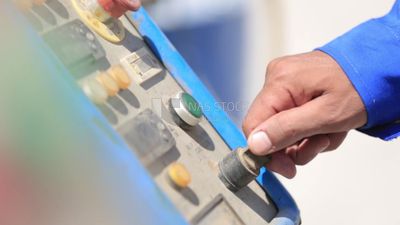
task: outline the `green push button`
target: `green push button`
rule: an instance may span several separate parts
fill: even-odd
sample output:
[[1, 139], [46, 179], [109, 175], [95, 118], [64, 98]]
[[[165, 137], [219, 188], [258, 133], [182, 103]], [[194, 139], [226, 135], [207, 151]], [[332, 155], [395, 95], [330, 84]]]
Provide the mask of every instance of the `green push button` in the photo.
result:
[[192, 115], [197, 118], [201, 118], [203, 114], [203, 113], [199, 104], [190, 94], [186, 93], [182, 93], [181, 100], [184, 106], [191, 114]]
[[[184, 125], [195, 126], [202, 121], [203, 114], [202, 109], [200, 105], [190, 94], [183, 92], [179, 92], [176, 96], [175, 98], [171, 98], [170, 103], [172, 108], [177, 116], [179, 117], [180, 121], [185, 122], [179, 125], [187, 126]], [[176, 104], [176, 100], [178, 100], [180, 104]]]

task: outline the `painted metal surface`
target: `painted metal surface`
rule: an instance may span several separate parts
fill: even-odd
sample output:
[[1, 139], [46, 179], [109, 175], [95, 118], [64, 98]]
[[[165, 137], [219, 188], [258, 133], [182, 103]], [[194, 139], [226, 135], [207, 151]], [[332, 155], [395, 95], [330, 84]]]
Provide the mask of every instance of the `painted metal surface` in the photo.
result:
[[[32, 142], [27, 142], [31, 149], [56, 149], [60, 151], [91, 154], [96, 155], [100, 164], [98, 169], [101, 171], [107, 168], [109, 174], [113, 172], [122, 172], [126, 180], [122, 181], [111, 176], [102, 178], [112, 184], [110, 188], [118, 191], [112, 197], [119, 201], [123, 202], [126, 207], [135, 210], [127, 212], [121, 208], [120, 215], [126, 218], [124, 225], [131, 223], [133, 218], [136, 223], [149, 225], [158, 224], [187, 224], [171, 202], [161, 192], [151, 177], [122, 140], [108, 124], [106, 118], [92, 105], [78, 88], [63, 65], [55, 57], [39, 37], [6, 1], [1, 1], [0, 10], [2, 17], [0, 24], [1, 29], [6, 30], [8, 35], [0, 42], [0, 49], [4, 49], [1, 59], [2, 83], [10, 88], [16, 86], [22, 90], [29, 90], [35, 93], [40, 93], [39, 89], [49, 91], [42, 92], [43, 96], [28, 94], [31, 92], [19, 92], [13, 96], [13, 101], [4, 107], [10, 112], [17, 108], [20, 112], [12, 116], [19, 118], [21, 123], [31, 120], [37, 116], [37, 120], [43, 119], [38, 112], [44, 111], [40, 106], [46, 106], [46, 116], [54, 112], [54, 119], [59, 118], [56, 130], [51, 120], [23, 132], [25, 136], [33, 135], [37, 138], [45, 138], [50, 135], [55, 139], [62, 138], [68, 145], [56, 147], [58, 143]], [[133, 13], [133, 18], [139, 30], [149, 45], [181, 85], [195, 97], [197, 101], [209, 110], [204, 110], [205, 115], [224, 139], [231, 149], [246, 146], [246, 141], [240, 131], [217, 104], [213, 97], [185, 61], [155, 24], [151, 20], [143, 8], [139, 12]], [[279, 213], [272, 223], [286, 225], [299, 224], [299, 211], [295, 203], [289, 194], [273, 174], [264, 170], [258, 179], [279, 209]], [[13, 52], [12, 56], [19, 59], [19, 64], [15, 64], [9, 53], [10, 48]], [[18, 65], [30, 65], [29, 69]], [[24, 125], [15, 123], [16, 127]], [[31, 103], [36, 100], [36, 104]]]
[[[229, 146], [232, 150], [240, 147], [244, 147], [247, 145], [246, 140], [242, 133], [228, 117], [226, 113], [216, 103], [215, 99], [203, 84], [194, 72], [175, 48], [148, 15], [142, 7], [138, 12], [132, 13], [132, 18], [141, 34], [154, 52], [184, 89], [193, 95], [200, 104], [205, 108], [204, 113], [207, 118]], [[265, 191], [269, 194], [279, 210], [277, 217], [270, 222], [274, 225], [295, 225], [300, 224], [300, 215], [299, 210], [295, 202], [288, 192], [274, 175], [264, 168], [257, 180], [264, 187]]]

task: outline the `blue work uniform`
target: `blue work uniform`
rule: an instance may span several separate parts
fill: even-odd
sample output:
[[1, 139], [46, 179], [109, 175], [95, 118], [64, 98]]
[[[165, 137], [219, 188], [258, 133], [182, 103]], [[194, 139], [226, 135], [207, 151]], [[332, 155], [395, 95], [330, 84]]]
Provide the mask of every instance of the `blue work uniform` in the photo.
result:
[[328, 54], [335, 59], [344, 71], [350, 80], [360, 96], [366, 108], [368, 120], [366, 125], [359, 129], [361, 131], [369, 135], [381, 138], [385, 140], [390, 140], [400, 136], [400, 0], [397, 0], [391, 11], [383, 17], [370, 20], [358, 26], [324, 46], [317, 49]]

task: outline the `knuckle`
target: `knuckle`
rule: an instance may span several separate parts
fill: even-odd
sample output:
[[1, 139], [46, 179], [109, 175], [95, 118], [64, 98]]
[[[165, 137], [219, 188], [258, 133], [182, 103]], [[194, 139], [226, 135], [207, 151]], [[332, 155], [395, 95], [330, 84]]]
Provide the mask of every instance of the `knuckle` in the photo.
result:
[[288, 57], [282, 57], [273, 60], [270, 62], [267, 68], [266, 78], [270, 77], [275, 81], [273, 82], [277, 82], [289, 79], [290, 71], [292, 67], [292, 60]]
[[267, 71], [270, 72], [272, 72], [275, 68], [278, 63], [279, 65], [279, 61], [282, 59], [280, 58], [275, 58], [277, 59], [273, 59], [272, 62], [271, 60], [267, 67]]
[[284, 67], [284, 64], [286, 64], [286, 60], [282, 58], [279, 58], [272, 60], [268, 66], [267, 69], [267, 71], [273, 74], [277, 72], [277, 71], [281, 71]]

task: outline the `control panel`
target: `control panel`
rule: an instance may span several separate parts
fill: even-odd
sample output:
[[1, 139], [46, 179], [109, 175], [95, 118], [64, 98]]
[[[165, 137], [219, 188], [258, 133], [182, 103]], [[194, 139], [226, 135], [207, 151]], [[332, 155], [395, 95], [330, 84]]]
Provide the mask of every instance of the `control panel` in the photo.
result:
[[242, 224], [255, 225], [268, 224], [278, 213], [274, 204], [261, 186], [255, 180], [238, 192], [231, 192], [218, 177], [219, 171], [218, 162], [232, 151], [204, 115], [207, 108], [199, 102], [175, 79], [138, 31], [129, 13], [117, 19], [108, 17], [89, 0], [42, 0], [27, 4], [28, 0], [19, 0], [20, 10], [54, 54], [70, 73], [83, 94], [90, 100], [91, 104], [103, 113], [114, 130], [118, 133], [147, 170], [162, 191], [190, 224], [201, 225]]

